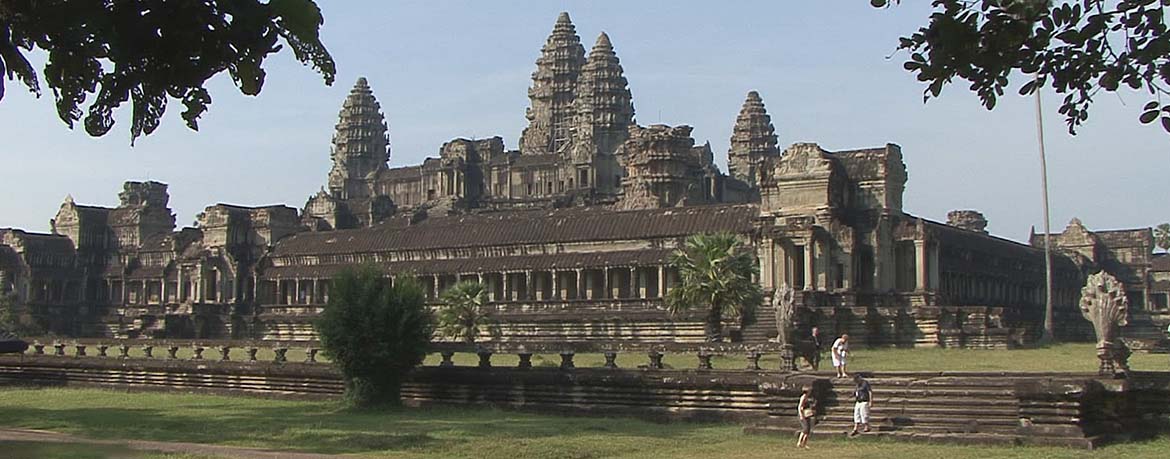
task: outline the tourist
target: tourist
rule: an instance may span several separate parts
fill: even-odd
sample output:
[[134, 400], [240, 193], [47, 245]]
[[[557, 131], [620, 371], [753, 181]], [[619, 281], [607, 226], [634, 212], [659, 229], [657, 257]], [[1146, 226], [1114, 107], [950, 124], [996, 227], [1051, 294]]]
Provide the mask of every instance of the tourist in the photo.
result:
[[841, 337], [835, 340], [831, 348], [831, 355], [833, 366], [835, 367], [837, 374], [836, 373], [837, 378], [847, 378], [848, 374], [846, 370], [846, 366], [848, 353], [848, 347], [849, 335], [844, 333]]
[[869, 418], [872, 400], [872, 390], [870, 384], [860, 375], [854, 375], [855, 386], [854, 395], [855, 400], [854, 413], [854, 425], [853, 429], [849, 434], [850, 437], [856, 436], [861, 432], [870, 432]]
[[812, 391], [812, 386], [806, 385], [803, 389], [802, 395], [798, 403], [798, 417], [801, 429], [799, 435], [797, 445], [798, 448], [809, 448], [807, 444], [813, 425], [815, 422], [816, 406], [817, 402]]
[[818, 371], [823, 349], [823, 344], [820, 336], [818, 327], [814, 326], [811, 330], [810, 340], [812, 348], [810, 353], [807, 356], [807, 360], [813, 371]]

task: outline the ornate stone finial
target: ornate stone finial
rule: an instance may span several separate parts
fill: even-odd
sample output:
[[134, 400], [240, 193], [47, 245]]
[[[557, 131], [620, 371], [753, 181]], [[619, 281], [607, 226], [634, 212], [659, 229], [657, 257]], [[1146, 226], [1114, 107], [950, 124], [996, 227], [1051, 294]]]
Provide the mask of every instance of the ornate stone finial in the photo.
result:
[[758, 181], [761, 163], [767, 158], [779, 156], [780, 152], [777, 148], [777, 137], [769, 115], [758, 92], [753, 90], [748, 93], [735, 124], [731, 138], [731, 146], [728, 153], [728, 162], [730, 175], [748, 184], [754, 188], [758, 187]]
[[1081, 292], [1080, 309], [1083, 316], [1093, 324], [1098, 339], [1097, 354], [1100, 361], [1099, 373], [1104, 374], [1113, 374], [1117, 369], [1128, 371], [1128, 358], [1131, 352], [1120, 339], [1121, 327], [1128, 324], [1128, 301], [1122, 284], [1114, 276], [1102, 271], [1090, 276]]
[[973, 210], [954, 210], [947, 213], [947, 225], [971, 231], [987, 234], [986, 227], [988, 223], [985, 217], [980, 212]]
[[783, 283], [773, 294], [772, 303], [775, 313], [776, 325], [778, 334], [777, 341], [782, 345], [788, 346], [795, 344], [795, 319], [796, 313], [795, 296], [795, 292], [787, 283]]
[[570, 143], [570, 134], [574, 116], [573, 110], [574, 94], [581, 69], [585, 63], [585, 51], [567, 13], [561, 13], [536, 62], [537, 67], [532, 76], [532, 85], [529, 90], [530, 107], [525, 115], [529, 123], [521, 135], [520, 147], [522, 152], [528, 154], [545, 154], [559, 151]]
[[[578, 165], [595, 164], [609, 161], [611, 170], [617, 170], [619, 166], [613, 156], [618, 148], [628, 137], [629, 126], [634, 123], [634, 109], [628, 82], [608, 36], [603, 32], [598, 38], [581, 72], [575, 93], [574, 139], [569, 160]], [[595, 187], [601, 193], [616, 194], [620, 185], [613, 178], [612, 174], [598, 172]]]
[[365, 179], [372, 174], [385, 169], [390, 156], [388, 129], [379, 105], [365, 77], [359, 77], [343, 104], [332, 142], [332, 154], [333, 166], [329, 174], [328, 182], [330, 191], [337, 197], [343, 199], [368, 197], [370, 193]]

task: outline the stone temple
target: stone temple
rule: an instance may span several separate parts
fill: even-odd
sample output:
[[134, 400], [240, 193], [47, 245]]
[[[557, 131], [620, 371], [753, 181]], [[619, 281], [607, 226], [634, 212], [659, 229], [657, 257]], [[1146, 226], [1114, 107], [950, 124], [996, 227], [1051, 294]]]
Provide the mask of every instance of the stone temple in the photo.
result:
[[[587, 54], [567, 13], [559, 16], [542, 50], [529, 89], [528, 123], [514, 151], [501, 138], [449, 140], [420, 165], [390, 168], [389, 130], [369, 81], [360, 77], [342, 104], [331, 148], [327, 187], [310, 197], [304, 207], [212, 205], [197, 217], [197, 227], [177, 229], [165, 183], [126, 182], [116, 208], [81, 205], [67, 197], [53, 221], [51, 235], [0, 228], [0, 292], [13, 296], [20, 316], [59, 335], [314, 340], [312, 321], [328, 301], [330, 277], [347, 266], [373, 262], [393, 275], [412, 274], [422, 279], [430, 299], [457, 281], [471, 279], [486, 284], [506, 342], [588, 342], [617, 340], [642, 343], [689, 342], [703, 340], [702, 317], [667, 315], [661, 299], [679, 280], [667, 257], [688, 234], [723, 231], [737, 234], [755, 249], [766, 293], [786, 284], [795, 287], [801, 328], [817, 325], [831, 333], [847, 332], [869, 345], [1000, 347], [1037, 338], [1044, 310], [1044, 262], [1042, 234], [1023, 244], [987, 234], [985, 217], [971, 210], [953, 211], [945, 224], [906, 214], [902, 204], [908, 175], [900, 148], [896, 145], [830, 152], [811, 142], [782, 148], [760, 93], [749, 91], [734, 125], [726, 175], [715, 166], [711, 145], [694, 140], [691, 126], [639, 125], [625, 75], [610, 37], [601, 33]], [[1053, 237], [1057, 333], [1067, 338], [1091, 337], [1092, 329], [1076, 309], [1080, 288], [1088, 274], [1104, 270], [1124, 281], [1135, 313], [1159, 319], [1167, 313], [1168, 257], [1154, 255], [1150, 228], [1093, 232], [1076, 220]], [[776, 333], [766, 310], [756, 325], [729, 324], [733, 341], [764, 342]]]

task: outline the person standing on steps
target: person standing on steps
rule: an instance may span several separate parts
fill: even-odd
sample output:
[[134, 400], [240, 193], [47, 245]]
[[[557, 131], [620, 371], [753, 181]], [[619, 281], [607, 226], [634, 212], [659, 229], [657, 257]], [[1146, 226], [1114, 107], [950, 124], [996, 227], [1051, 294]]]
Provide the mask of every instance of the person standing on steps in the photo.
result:
[[803, 389], [801, 397], [798, 403], [798, 417], [801, 429], [798, 437], [797, 448], [810, 448], [807, 444], [813, 426], [815, 422], [816, 406], [817, 402], [813, 394], [812, 386], [806, 385]]
[[860, 375], [854, 375], [855, 388], [854, 395], [855, 400], [854, 415], [854, 425], [853, 429], [849, 434], [850, 437], [856, 436], [861, 432], [870, 432], [869, 418], [872, 400], [872, 390], [870, 384]]
[[820, 336], [818, 327], [814, 326], [811, 330], [810, 341], [812, 347], [811, 351], [808, 355], [808, 362], [813, 371], [818, 371], [820, 362], [822, 357], [823, 347], [823, 343]]
[[846, 370], [846, 366], [848, 353], [848, 348], [849, 334], [842, 334], [841, 337], [834, 341], [831, 350], [832, 363], [836, 370], [838, 378], [847, 378], [848, 374]]

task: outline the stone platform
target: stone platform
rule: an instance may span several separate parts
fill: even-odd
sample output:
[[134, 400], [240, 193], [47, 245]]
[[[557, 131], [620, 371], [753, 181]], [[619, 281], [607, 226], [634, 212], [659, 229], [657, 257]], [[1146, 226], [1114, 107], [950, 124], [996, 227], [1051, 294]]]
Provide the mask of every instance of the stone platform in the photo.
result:
[[[832, 378], [829, 374], [760, 370], [749, 357], [744, 369], [710, 369], [710, 359], [698, 354], [696, 369], [663, 369], [660, 353], [629, 350], [645, 357], [646, 363], [635, 368], [575, 368], [573, 352], [562, 352], [560, 367], [531, 366], [531, 350], [519, 350], [519, 367], [493, 367], [490, 353], [479, 354], [479, 366], [438, 365], [421, 367], [412, 372], [401, 393], [407, 405], [472, 405], [576, 415], [628, 416], [661, 421], [684, 420], [738, 422], [750, 433], [791, 435], [797, 428], [795, 411], [801, 388], [811, 384], [821, 401], [815, 435], [843, 435], [851, 429], [851, 381]], [[1085, 448], [1152, 435], [1170, 426], [1170, 372], [1133, 372], [1120, 379], [1083, 373], [880, 372], [866, 375], [875, 391], [870, 435], [900, 439], [963, 443], [1051, 445]], [[288, 362], [279, 348], [273, 361], [250, 360], [251, 347], [235, 344], [207, 347], [201, 359], [157, 358], [126, 358], [117, 356], [118, 342], [100, 345], [36, 347], [27, 354], [0, 356], [0, 385], [80, 386], [140, 390], [175, 390], [210, 393], [333, 399], [344, 391], [340, 376], [331, 365], [314, 361]], [[617, 350], [610, 350], [606, 358], [616, 362]], [[444, 349], [448, 356], [457, 349]]]

